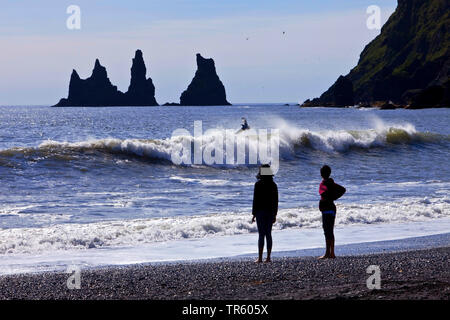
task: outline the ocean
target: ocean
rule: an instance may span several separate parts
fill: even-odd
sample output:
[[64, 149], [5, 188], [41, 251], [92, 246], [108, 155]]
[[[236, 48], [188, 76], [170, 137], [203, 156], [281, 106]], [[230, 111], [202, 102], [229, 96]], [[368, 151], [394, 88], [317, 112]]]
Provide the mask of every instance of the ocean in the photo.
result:
[[[251, 221], [253, 187], [259, 163], [228, 164], [202, 163], [174, 163], [172, 153], [180, 147], [180, 140], [172, 135], [176, 129], [184, 129], [193, 134], [195, 121], [202, 122], [201, 150], [219, 149], [222, 145], [217, 143], [227, 130], [238, 131], [242, 117], [246, 117], [252, 129], [279, 133], [279, 167], [274, 179], [279, 189], [279, 211], [274, 230], [274, 250], [293, 250], [323, 246], [318, 190], [321, 165], [328, 164], [332, 169], [332, 178], [347, 189], [347, 193], [337, 203], [336, 244], [393, 239], [450, 232], [450, 167], [450, 109], [396, 110], [313, 108], [267, 104], [242, 104], [225, 107], [141, 107], [53, 108], [45, 106], [0, 106], [0, 274], [64, 269], [66, 265], [74, 264], [88, 267], [105, 265], [212, 258], [257, 252], [257, 228]], [[248, 140], [248, 149], [256, 148], [259, 138]]]

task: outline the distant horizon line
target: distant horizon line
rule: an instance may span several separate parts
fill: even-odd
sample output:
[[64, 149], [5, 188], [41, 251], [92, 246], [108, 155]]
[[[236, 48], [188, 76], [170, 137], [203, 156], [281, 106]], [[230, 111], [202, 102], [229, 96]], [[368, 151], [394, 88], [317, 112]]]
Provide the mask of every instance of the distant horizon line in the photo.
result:
[[[255, 105], [282, 105], [282, 106], [287, 104], [292, 105], [299, 105], [300, 102], [289, 102], [247, 102], [231, 103], [231, 106]], [[53, 107], [55, 104], [0, 104], [0, 107]], [[66, 108], [97, 108], [114, 107], [112, 108], [123, 107], [127, 108], [130, 107], [138, 107], [136, 108], [146, 107], [150, 108], [159, 106], [66, 106]], [[216, 107], [222, 105], [200, 106], [183, 106], [179, 105], [179, 107]], [[159, 107], [168, 107], [160, 103]], [[62, 106], [57, 108], [63, 108]], [[230, 106], [225, 106], [228, 107]]]

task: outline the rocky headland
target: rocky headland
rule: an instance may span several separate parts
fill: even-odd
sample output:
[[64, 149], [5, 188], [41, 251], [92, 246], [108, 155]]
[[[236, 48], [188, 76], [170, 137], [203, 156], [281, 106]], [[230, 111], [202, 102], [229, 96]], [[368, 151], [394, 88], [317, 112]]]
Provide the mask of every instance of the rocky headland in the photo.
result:
[[342, 76], [325, 92], [318, 98], [306, 100], [301, 106], [306, 107], [322, 106], [326, 107], [365, 106], [384, 105], [384, 109], [391, 109], [401, 107], [412, 109], [450, 106], [450, 34], [449, 30], [450, 22], [450, 13], [447, 0], [398, 0], [398, 7], [383, 27], [379, 36], [369, 43], [362, 52], [357, 66], [351, 70], [349, 74]]

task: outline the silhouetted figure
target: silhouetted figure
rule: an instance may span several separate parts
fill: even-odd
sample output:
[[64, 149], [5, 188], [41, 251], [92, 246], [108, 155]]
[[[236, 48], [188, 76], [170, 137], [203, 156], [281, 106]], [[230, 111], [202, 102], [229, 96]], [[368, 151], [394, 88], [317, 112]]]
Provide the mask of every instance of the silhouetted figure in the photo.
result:
[[273, 223], [275, 223], [278, 209], [278, 191], [276, 183], [273, 180], [273, 174], [269, 165], [263, 165], [259, 168], [259, 172], [257, 176], [258, 181], [255, 183], [252, 214], [253, 214], [252, 223], [256, 220], [259, 235], [258, 244], [258, 259], [255, 261], [258, 263], [262, 262], [265, 237], [267, 240], [267, 255], [266, 262], [271, 262], [272, 240], [271, 232]]
[[242, 117], [242, 123], [241, 130], [245, 130], [250, 129], [250, 128], [247, 122], [246, 118]]
[[331, 258], [335, 258], [334, 248], [335, 242], [334, 233], [333, 231], [335, 222], [336, 208], [334, 201], [338, 199], [346, 192], [345, 188], [335, 183], [331, 177], [330, 179], [331, 172], [331, 168], [325, 164], [320, 171], [323, 179], [319, 188], [319, 193], [321, 197], [319, 204], [319, 209], [322, 213], [322, 221], [326, 243], [326, 251], [324, 255], [318, 258], [320, 259]]

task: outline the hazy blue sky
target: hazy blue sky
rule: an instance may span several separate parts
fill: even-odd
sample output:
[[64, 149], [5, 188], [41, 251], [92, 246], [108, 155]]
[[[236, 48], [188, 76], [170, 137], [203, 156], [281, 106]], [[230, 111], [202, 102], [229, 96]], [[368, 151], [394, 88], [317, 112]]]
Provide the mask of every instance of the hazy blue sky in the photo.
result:
[[[368, 5], [378, 5], [381, 9], [381, 18], [384, 23], [396, 7], [396, 0], [238, 0], [70, 0], [1, 0], [0, 21], [0, 105], [53, 104], [67, 95], [71, 71], [75, 68], [83, 79], [90, 75], [96, 57], [106, 67], [111, 81], [122, 91], [126, 91], [129, 85], [131, 61], [136, 49], [142, 49], [147, 67], [147, 76], [151, 77], [156, 87], [157, 102], [179, 101], [179, 96], [190, 82], [196, 69], [195, 53], [214, 58], [219, 76], [226, 87], [228, 100], [233, 103], [246, 102], [298, 102], [318, 95], [328, 88], [340, 74], [346, 74], [357, 63], [361, 50], [380, 32], [366, 27]], [[81, 30], [70, 30], [66, 27], [67, 7], [73, 4], [81, 7]]]

